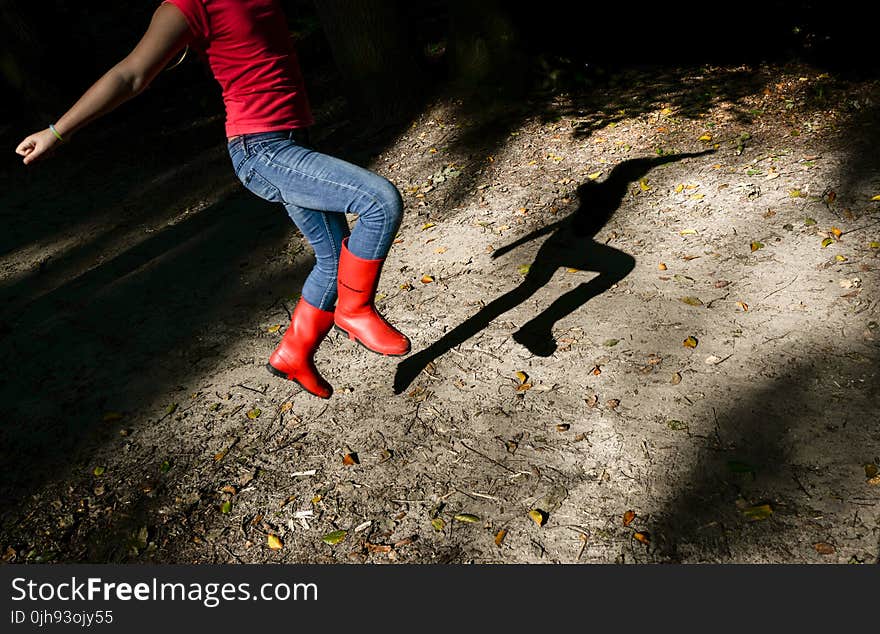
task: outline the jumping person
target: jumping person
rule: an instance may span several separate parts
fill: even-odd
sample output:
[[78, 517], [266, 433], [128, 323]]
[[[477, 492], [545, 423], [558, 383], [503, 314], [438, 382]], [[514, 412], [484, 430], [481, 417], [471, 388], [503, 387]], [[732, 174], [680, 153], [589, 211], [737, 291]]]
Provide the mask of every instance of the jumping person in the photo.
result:
[[[411, 342], [376, 311], [374, 301], [381, 269], [401, 221], [403, 203], [399, 191], [387, 179], [345, 161], [315, 151], [308, 144], [308, 128], [313, 121], [298, 61], [278, 0], [164, 0], [157, 9], [146, 32], [133, 51], [88, 89], [69, 111], [46, 129], [26, 137], [15, 149], [26, 165], [38, 160], [87, 124], [143, 91], [163, 68], [188, 46], [199, 51], [223, 90], [229, 153], [236, 173], [246, 188], [265, 200], [281, 203], [313, 248], [317, 260], [304, 285], [290, 324], [266, 366], [273, 374], [298, 382], [306, 391], [326, 399], [332, 394], [332, 386], [318, 373], [313, 360], [314, 353], [334, 324], [352, 340], [379, 354], [399, 356], [409, 353]], [[350, 232], [345, 213], [357, 214], [358, 220]]]

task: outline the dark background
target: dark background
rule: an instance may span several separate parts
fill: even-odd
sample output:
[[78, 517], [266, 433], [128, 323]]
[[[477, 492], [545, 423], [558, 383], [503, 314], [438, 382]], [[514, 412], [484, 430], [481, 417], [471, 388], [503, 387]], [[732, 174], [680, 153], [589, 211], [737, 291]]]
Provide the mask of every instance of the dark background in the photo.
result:
[[[744, 63], [797, 60], [828, 67], [836, 72], [864, 74], [877, 72], [877, 58], [871, 46], [870, 21], [857, 2], [780, 1], [727, 4], [691, 1], [638, 3], [554, 2], [547, 3], [469, 2], [462, 0], [322, 0], [282, 0], [308, 76], [337, 72], [341, 89], [349, 94], [360, 112], [373, 118], [394, 118], [448, 82], [461, 89], [477, 87], [490, 96], [493, 88], [510, 92], [551, 82], [554, 88], [587, 87], [620, 67], [702, 63]], [[0, 0], [0, 88], [5, 96], [0, 102], [0, 122], [44, 126], [46, 118], [57, 118], [90, 83], [130, 50], [146, 27], [157, 0], [127, 3]], [[192, 108], [202, 113], [223, 108], [207, 71], [193, 57], [162, 79], [176, 97], [172, 102], [163, 94], [160, 111]], [[148, 96], [127, 108], [154, 112], [157, 102]]]

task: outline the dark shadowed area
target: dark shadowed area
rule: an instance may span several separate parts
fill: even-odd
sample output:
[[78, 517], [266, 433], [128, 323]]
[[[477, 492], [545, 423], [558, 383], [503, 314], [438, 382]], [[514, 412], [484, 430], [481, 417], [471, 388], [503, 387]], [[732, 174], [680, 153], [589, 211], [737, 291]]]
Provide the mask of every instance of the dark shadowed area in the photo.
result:
[[[568, 2], [541, 6], [456, 0], [374, 3], [365, 0], [283, 1], [318, 121], [313, 134], [318, 148], [368, 167], [390, 179], [403, 193], [407, 212], [380, 285], [379, 308], [413, 338], [413, 353], [404, 359], [374, 357], [335, 334], [320, 347], [316, 363], [337, 390], [325, 403], [264, 372], [263, 364], [285, 330], [313, 255], [284, 212], [243, 190], [227, 159], [220, 92], [196, 53], [161, 75], [145, 94], [78, 134], [47, 161], [24, 168], [12, 150], [23, 136], [51, 121], [137, 41], [157, 3], [130, 5], [0, 0], [0, 90], [0, 143], [0, 355], [0, 558], [6, 562], [809, 562], [874, 563], [880, 556], [880, 438], [878, 365], [880, 266], [880, 88], [870, 23], [857, 3], [769, 2], [732, 20], [697, 2], [612, 6]], [[321, 538], [341, 529], [341, 544]]]

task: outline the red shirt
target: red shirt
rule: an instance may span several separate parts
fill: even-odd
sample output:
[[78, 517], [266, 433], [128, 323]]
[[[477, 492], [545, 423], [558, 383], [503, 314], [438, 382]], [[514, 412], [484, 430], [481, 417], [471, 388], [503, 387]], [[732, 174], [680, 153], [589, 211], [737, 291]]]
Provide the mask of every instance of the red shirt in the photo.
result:
[[297, 57], [283, 13], [277, 0], [165, 0], [183, 13], [192, 34], [189, 44], [201, 52], [221, 87], [226, 110], [226, 137], [249, 133], [274, 131], [310, 126], [313, 121]]

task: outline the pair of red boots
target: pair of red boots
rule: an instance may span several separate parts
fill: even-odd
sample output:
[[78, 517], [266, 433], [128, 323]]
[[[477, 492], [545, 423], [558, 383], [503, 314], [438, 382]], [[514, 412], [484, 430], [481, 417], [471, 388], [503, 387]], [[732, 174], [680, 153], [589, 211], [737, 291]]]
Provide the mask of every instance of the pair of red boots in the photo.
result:
[[384, 259], [366, 260], [353, 255], [347, 248], [347, 238], [343, 241], [338, 268], [338, 299], [335, 311], [325, 311], [313, 306], [301, 298], [294, 311], [291, 322], [278, 347], [270, 357], [267, 369], [275, 375], [297, 382], [309, 392], [322, 398], [330, 398], [333, 388], [318, 372], [314, 364], [313, 356], [319, 345], [334, 324], [352, 340], [358, 342], [368, 349], [384, 355], [401, 356], [409, 353], [410, 343], [407, 337], [392, 327], [376, 310], [374, 300]]

